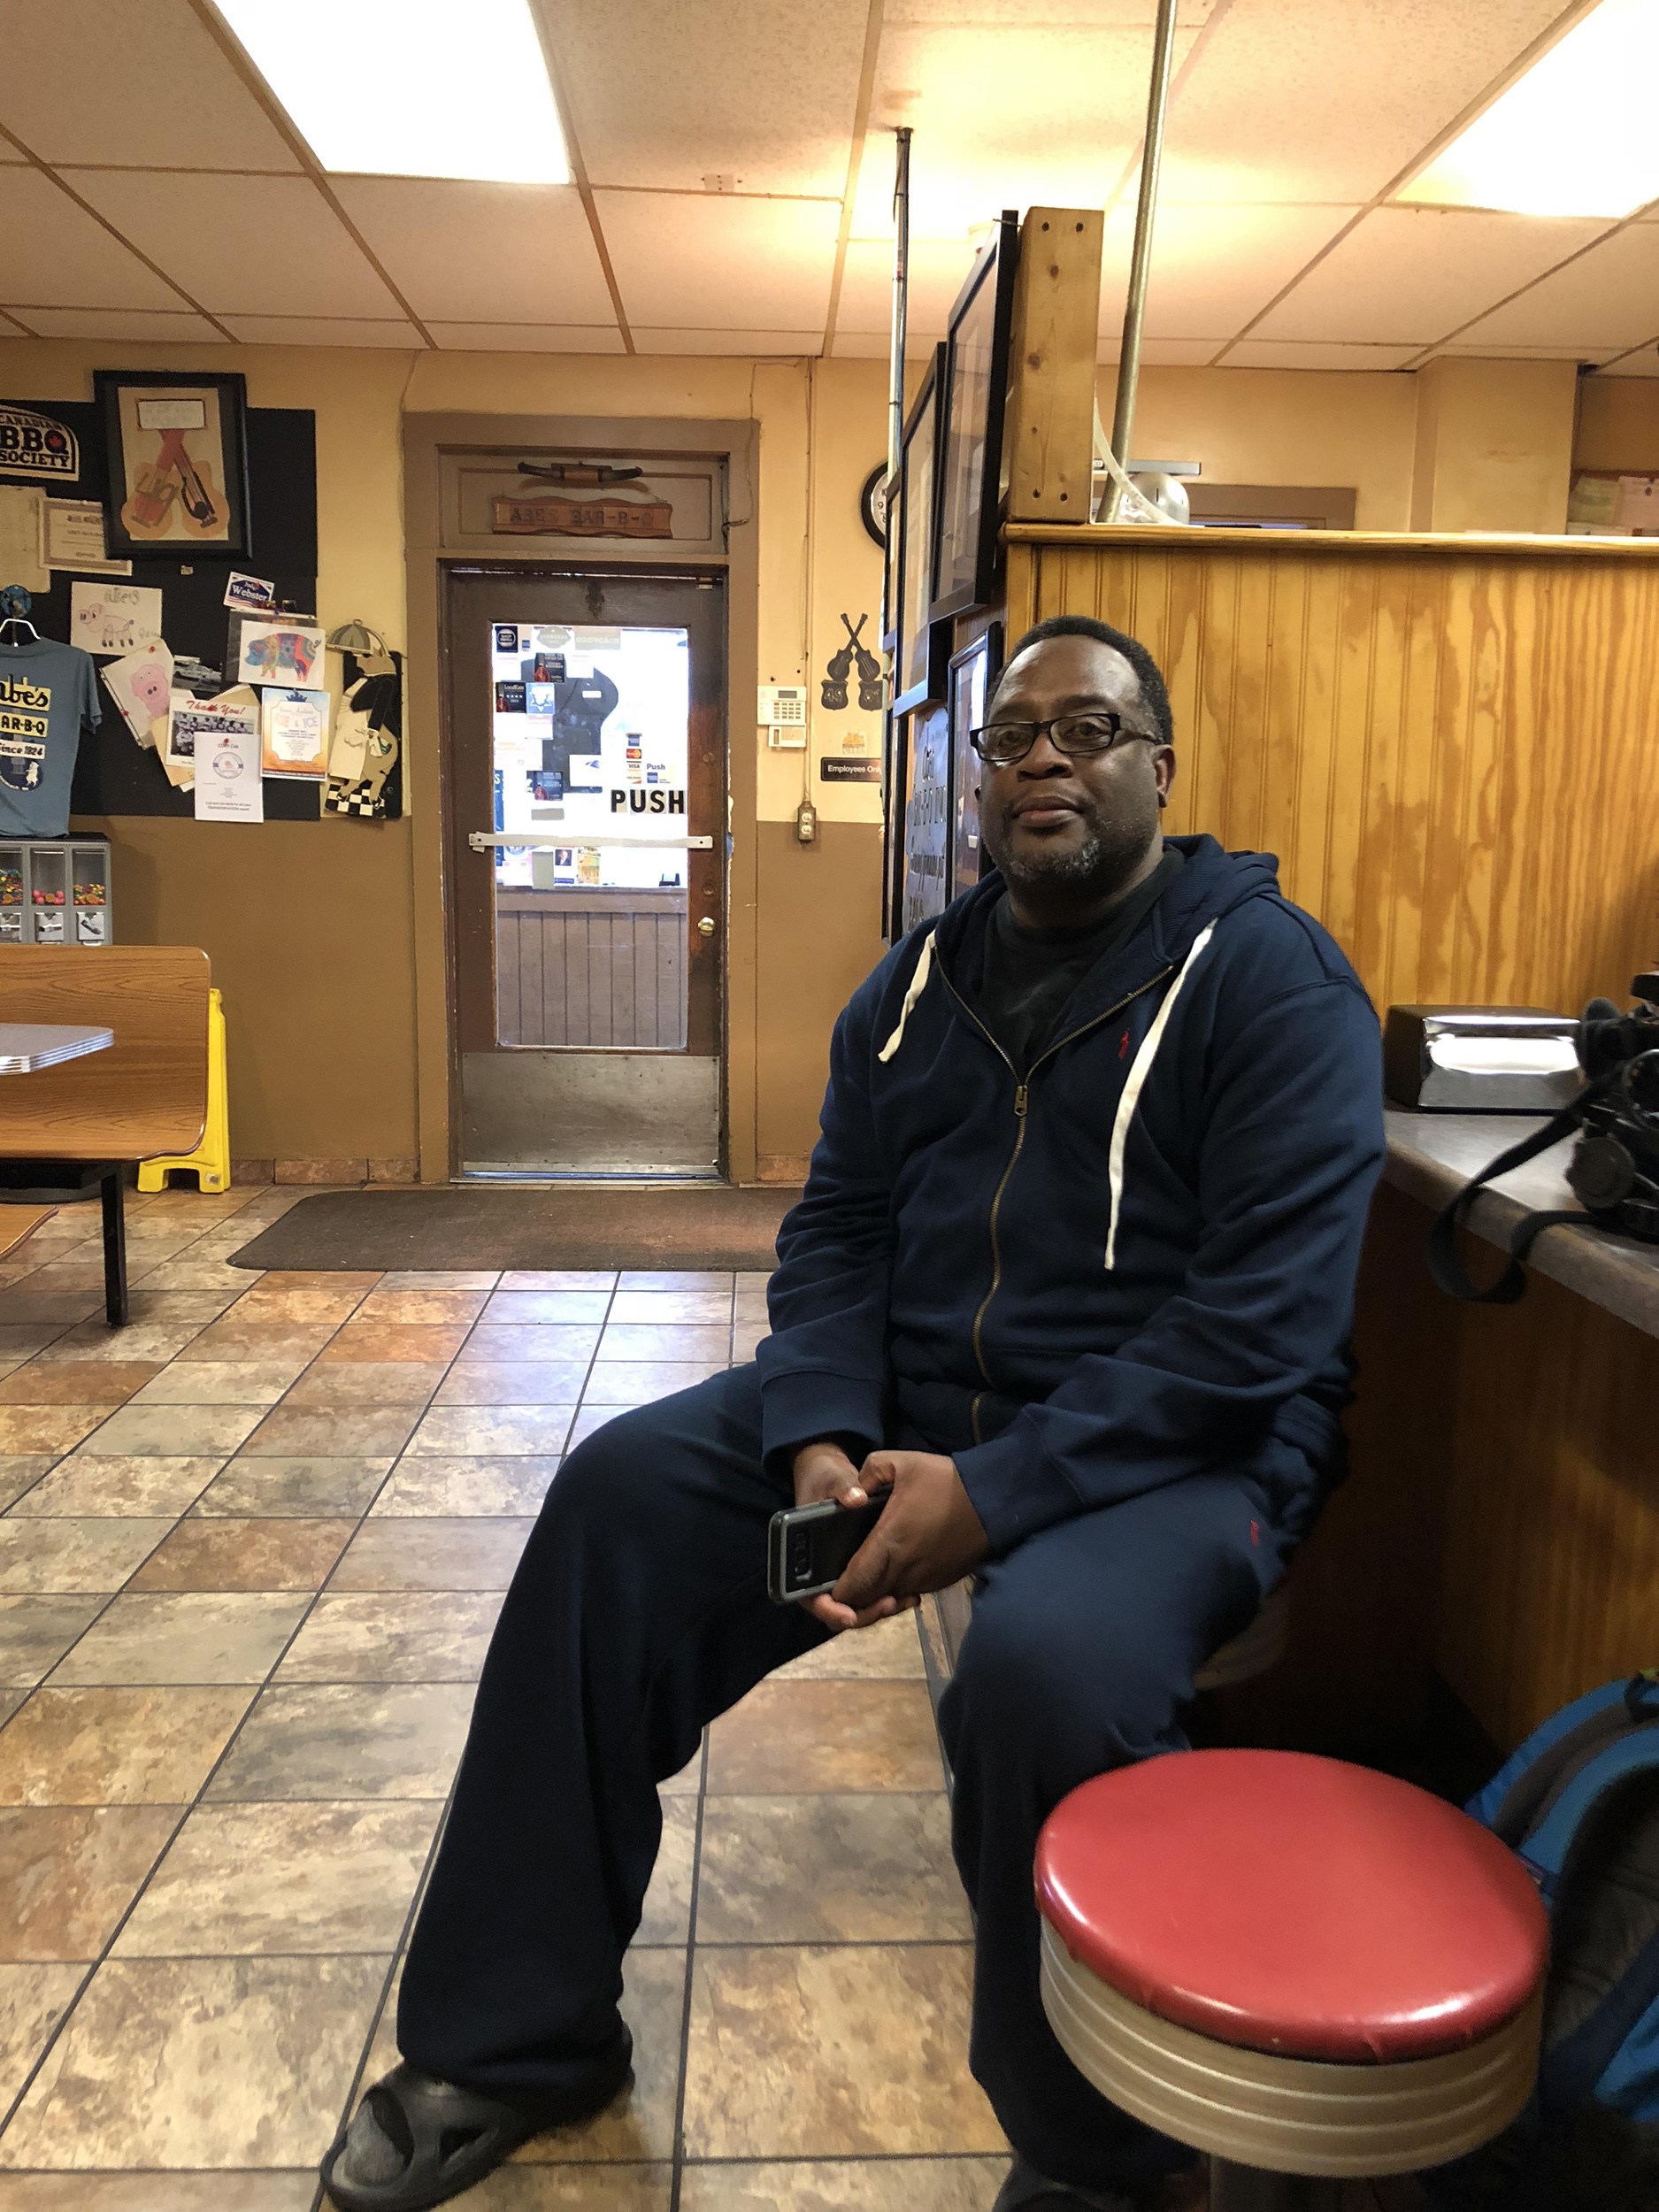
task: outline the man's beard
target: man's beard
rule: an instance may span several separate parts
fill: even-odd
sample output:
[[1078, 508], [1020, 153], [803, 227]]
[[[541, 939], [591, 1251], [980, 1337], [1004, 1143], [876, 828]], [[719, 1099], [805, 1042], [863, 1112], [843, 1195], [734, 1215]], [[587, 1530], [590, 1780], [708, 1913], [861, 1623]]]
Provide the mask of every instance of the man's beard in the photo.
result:
[[1040, 894], [1061, 889], [1107, 897], [1130, 875], [1147, 850], [1149, 833], [1142, 824], [1118, 819], [1104, 830], [1097, 818], [1091, 818], [1081, 841], [1017, 845], [1011, 822], [1005, 851], [991, 855], [1005, 879], [1018, 889]]

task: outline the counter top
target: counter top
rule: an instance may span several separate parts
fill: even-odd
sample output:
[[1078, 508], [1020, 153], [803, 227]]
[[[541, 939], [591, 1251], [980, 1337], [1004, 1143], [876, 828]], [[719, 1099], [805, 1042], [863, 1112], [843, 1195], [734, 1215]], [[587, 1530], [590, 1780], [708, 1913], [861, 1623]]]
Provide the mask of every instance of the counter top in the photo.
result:
[[1592, 560], [1624, 559], [1648, 565], [1659, 559], [1659, 541], [1613, 536], [1555, 535], [1528, 533], [1432, 533], [1271, 529], [1241, 526], [1063, 523], [1012, 519], [1002, 526], [1004, 542], [1097, 551], [1126, 546], [1197, 552], [1246, 549], [1266, 555], [1305, 555], [1319, 551], [1344, 554], [1387, 554]]
[[[1387, 1150], [1383, 1179], [1436, 1212], [1487, 1162], [1544, 1125], [1539, 1117], [1424, 1112], [1391, 1106], [1386, 1109]], [[1659, 1248], [1587, 1225], [1563, 1225], [1544, 1231], [1532, 1245], [1526, 1264], [1647, 1333], [1659, 1338]], [[1505, 1253], [1515, 1225], [1527, 1212], [1577, 1207], [1563, 1174], [1573, 1141], [1570, 1138], [1481, 1190], [1466, 1218], [1473, 1233]], [[1499, 1270], [1477, 1265], [1471, 1271], [1484, 1286]]]

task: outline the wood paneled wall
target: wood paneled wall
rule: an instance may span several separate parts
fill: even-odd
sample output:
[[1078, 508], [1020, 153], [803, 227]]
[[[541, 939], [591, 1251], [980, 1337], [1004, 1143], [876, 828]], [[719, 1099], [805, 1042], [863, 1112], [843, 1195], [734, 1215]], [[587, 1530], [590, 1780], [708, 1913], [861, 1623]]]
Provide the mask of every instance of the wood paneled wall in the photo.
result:
[[496, 993], [498, 1034], [502, 1042], [526, 1046], [682, 1048], [687, 1036], [686, 951], [688, 895], [685, 890], [566, 889], [498, 889], [496, 895]]
[[1630, 541], [1388, 539], [1340, 534], [1060, 529], [1010, 525], [1007, 534], [1010, 641], [1032, 621], [1061, 612], [1091, 613], [1141, 637], [1164, 667], [1173, 703], [1179, 764], [1169, 827], [1209, 830], [1230, 848], [1276, 852], [1286, 893], [1321, 918], [1352, 957], [1377, 1002], [1530, 1003], [1574, 1012], [1595, 992], [1624, 995], [1631, 974], [1659, 956], [1659, 548]]

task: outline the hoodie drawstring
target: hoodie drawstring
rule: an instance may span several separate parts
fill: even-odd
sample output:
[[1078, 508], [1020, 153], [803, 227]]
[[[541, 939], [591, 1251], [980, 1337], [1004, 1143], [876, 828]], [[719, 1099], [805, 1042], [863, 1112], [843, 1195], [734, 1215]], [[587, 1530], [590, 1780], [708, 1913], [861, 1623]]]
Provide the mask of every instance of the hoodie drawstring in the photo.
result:
[[925, 938], [916, 967], [902, 1003], [897, 1025], [876, 1057], [880, 1064], [886, 1064], [893, 1058], [902, 1042], [908, 1018], [925, 988], [931, 972], [934, 937], [931, 930]]
[[1127, 1135], [1145, 1083], [1175, 1003], [1191, 971], [1209, 942], [1217, 924], [1212, 919], [1200, 933], [1165, 996], [1136, 1054], [1120, 1097], [1109, 1150], [1109, 1217], [1103, 1266], [1109, 1271], [1114, 1267]]

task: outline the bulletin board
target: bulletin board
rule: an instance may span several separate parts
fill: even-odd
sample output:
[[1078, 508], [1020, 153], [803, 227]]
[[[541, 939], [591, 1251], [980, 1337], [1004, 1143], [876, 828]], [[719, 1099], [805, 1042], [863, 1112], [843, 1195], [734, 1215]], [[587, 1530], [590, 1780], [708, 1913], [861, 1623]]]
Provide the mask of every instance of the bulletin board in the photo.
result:
[[[274, 583], [278, 606], [315, 615], [317, 565], [315, 418], [310, 410], [252, 408], [246, 416], [251, 552], [244, 561], [134, 557], [130, 583], [163, 592], [163, 636], [174, 653], [222, 666], [232, 611], [222, 602], [232, 566]], [[155, 753], [137, 744], [114, 703], [100, 687], [103, 719], [97, 732], [83, 731], [71, 797], [72, 815], [194, 817], [194, 795], [172, 787]], [[50, 416], [73, 432], [80, 447], [80, 475], [7, 476], [7, 482], [38, 484], [53, 497], [107, 502], [108, 476], [102, 413], [96, 403], [19, 399], [7, 403]], [[263, 780], [265, 818], [317, 820], [319, 812], [319, 785], [269, 776]], [[29, 617], [42, 638], [69, 641], [72, 571], [53, 569], [50, 591], [34, 594]]]

